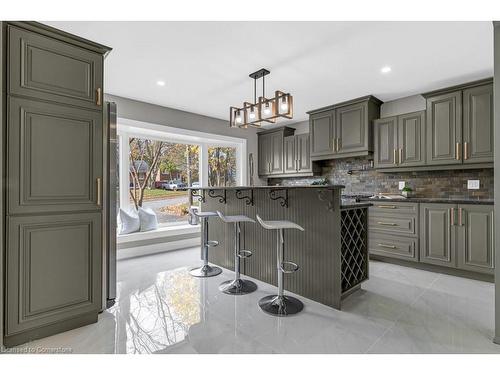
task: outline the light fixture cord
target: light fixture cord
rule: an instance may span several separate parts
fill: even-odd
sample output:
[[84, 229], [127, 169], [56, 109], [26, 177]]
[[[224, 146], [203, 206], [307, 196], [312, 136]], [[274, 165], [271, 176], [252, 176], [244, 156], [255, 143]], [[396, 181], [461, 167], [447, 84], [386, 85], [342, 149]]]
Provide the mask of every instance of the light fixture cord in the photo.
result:
[[265, 74], [262, 78], [263, 80], [262, 91], [262, 95], [264, 99], [266, 98], [265, 95]]
[[257, 102], [256, 97], [256, 92], [257, 78], [254, 78], [254, 105]]

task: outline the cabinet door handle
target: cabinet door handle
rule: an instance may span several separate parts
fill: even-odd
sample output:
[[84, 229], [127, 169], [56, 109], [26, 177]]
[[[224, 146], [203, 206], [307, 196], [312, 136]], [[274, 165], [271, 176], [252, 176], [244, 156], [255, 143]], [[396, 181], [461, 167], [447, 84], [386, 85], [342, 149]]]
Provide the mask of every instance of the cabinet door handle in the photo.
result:
[[456, 160], [461, 160], [460, 155], [460, 142], [457, 142], [456, 145]]
[[393, 160], [394, 158], [393, 163], [395, 165], [397, 165], [397, 150], [395, 147], [393, 150]]
[[455, 225], [454, 220], [455, 212], [454, 208], [450, 208], [450, 213], [451, 217], [450, 222], [451, 222], [451, 226], [454, 226]]
[[468, 158], [468, 142], [464, 142], [464, 146], [463, 144], [464, 150], [464, 160], [467, 160]]
[[97, 206], [101, 207], [102, 203], [101, 192], [101, 178], [99, 177], [97, 178], [96, 179], [96, 191], [97, 189], [96, 198]]
[[459, 208], [458, 211], [458, 225], [461, 226], [463, 225], [462, 220], [462, 208]]
[[399, 156], [398, 163], [399, 165], [402, 161], [402, 148], [399, 148]]
[[102, 93], [101, 88], [97, 88], [96, 91], [96, 104], [99, 106], [101, 106], [102, 102], [102, 97], [101, 99]]
[[341, 146], [340, 139], [341, 138], [337, 138], [336, 145], [337, 152], [339, 152]]
[[336, 138], [332, 138], [332, 148], [333, 152], [337, 152], [338, 150], [336, 148]]
[[384, 208], [395, 209], [398, 207], [394, 205], [378, 205], [375, 207], [380, 208]]
[[376, 223], [380, 225], [391, 226], [398, 226], [398, 224], [397, 223], [387, 222], [383, 222], [379, 221]]
[[380, 243], [376, 244], [380, 247], [388, 248], [392, 249], [396, 249], [397, 247], [395, 245], [391, 245]]

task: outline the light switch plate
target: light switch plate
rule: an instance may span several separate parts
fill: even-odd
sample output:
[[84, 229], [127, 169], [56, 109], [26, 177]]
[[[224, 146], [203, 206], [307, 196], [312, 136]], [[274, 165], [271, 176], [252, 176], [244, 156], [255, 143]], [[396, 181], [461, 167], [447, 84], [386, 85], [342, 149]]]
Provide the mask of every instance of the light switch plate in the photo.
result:
[[402, 190], [405, 186], [406, 185], [405, 181], [399, 181], [399, 190]]
[[480, 180], [468, 180], [467, 183], [467, 188], [470, 189], [476, 190], [480, 188]]

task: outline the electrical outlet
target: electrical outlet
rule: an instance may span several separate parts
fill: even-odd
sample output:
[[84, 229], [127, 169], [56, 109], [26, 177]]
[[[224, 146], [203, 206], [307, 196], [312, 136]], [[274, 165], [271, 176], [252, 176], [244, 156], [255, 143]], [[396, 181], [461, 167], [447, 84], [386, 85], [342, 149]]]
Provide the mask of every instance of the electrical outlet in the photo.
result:
[[480, 188], [480, 180], [468, 180], [467, 183], [467, 187], [469, 190], [472, 189], [476, 190]]
[[402, 190], [406, 185], [405, 181], [399, 181], [399, 190]]

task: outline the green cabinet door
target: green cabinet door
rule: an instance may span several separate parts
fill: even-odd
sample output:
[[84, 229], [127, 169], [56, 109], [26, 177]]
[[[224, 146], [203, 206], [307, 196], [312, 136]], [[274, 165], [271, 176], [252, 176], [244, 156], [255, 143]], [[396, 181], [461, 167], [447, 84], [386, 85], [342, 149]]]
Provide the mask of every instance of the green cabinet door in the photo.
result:
[[80, 211], [101, 209], [98, 203], [98, 179], [102, 179], [102, 156], [103, 140], [102, 117], [100, 112], [67, 106], [63, 106], [32, 100], [10, 97], [9, 101], [8, 138], [8, 172], [9, 184], [7, 188], [8, 214], [15, 214]]
[[420, 204], [420, 262], [449, 267], [456, 267], [455, 251], [456, 241], [455, 230], [457, 206], [453, 204]]
[[312, 164], [310, 154], [311, 156], [310, 147], [310, 137], [308, 133], [303, 134], [295, 135], [296, 141], [296, 154], [297, 158], [298, 172], [312, 172]]
[[9, 41], [9, 94], [19, 95], [78, 106], [102, 110], [103, 55], [79, 47], [10, 25], [8, 29]]
[[271, 163], [272, 147], [272, 143], [271, 134], [258, 134], [258, 172], [259, 176], [268, 176], [271, 172]]
[[284, 163], [283, 159], [284, 151], [284, 135], [282, 131], [278, 131], [280, 132], [271, 133], [271, 144], [272, 148], [271, 157], [271, 174], [284, 174]]
[[97, 321], [97, 314], [101, 307], [101, 213], [76, 214], [8, 217], [7, 230], [8, 237], [6, 259], [7, 268], [6, 283], [6, 342], [9, 346], [69, 329], [64, 323], [71, 319], [89, 323], [88, 318]]
[[335, 122], [336, 136], [336, 152], [339, 154], [367, 151], [369, 147], [368, 142], [368, 123], [367, 118], [368, 104], [367, 102], [363, 102], [336, 108], [335, 112], [336, 116]]
[[311, 156], [325, 156], [334, 154], [335, 128], [334, 124], [335, 120], [334, 115], [334, 111], [326, 111], [311, 115], [310, 118]]
[[426, 126], [427, 148], [427, 165], [437, 165], [462, 164], [462, 91], [457, 91], [427, 98], [427, 117]]
[[472, 163], [476, 163], [493, 162], [494, 146], [493, 104], [493, 84], [475, 87], [463, 91], [463, 162], [467, 164]]
[[458, 205], [457, 234], [457, 239], [458, 267], [462, 269], [484, 273], [493, 274], [494, 268], [494, 213], [493, 206], [487, 205]]
[[425, 164], [425, 110], [398, 116], [397, 134], [398, 138], [397, 146], [398, 150], [398, 165], [403, 167], [416, 166], [420, 166]]
[[296, 144], [296, 138], [293, 136], [284, 137], [284, 173], [293, 173], [297, 171], [297, 167]]
[[374, 163], [376, 168], [393, 167], [397, 166], [397, 116], [374, 120], [374, 134], [375, 140]]

